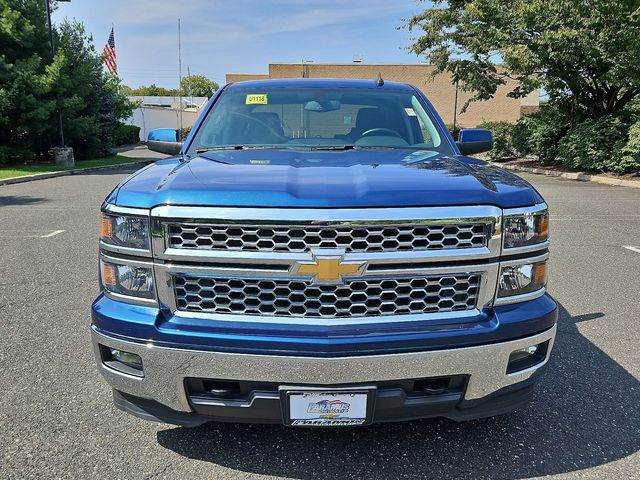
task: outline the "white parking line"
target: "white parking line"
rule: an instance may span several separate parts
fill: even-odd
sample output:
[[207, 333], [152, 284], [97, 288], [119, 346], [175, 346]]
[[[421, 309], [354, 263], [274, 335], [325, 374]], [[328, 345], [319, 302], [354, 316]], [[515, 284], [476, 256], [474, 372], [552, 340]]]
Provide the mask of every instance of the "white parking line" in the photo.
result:
[[629, 250], [640, 254], [640, 247], [628, 246], [624, 246], [622, 247]]
[[65, 230], [57, 230], [45, 235], [40, 236], [42, 237], [40, 238], [49, 238], [54, 236], [65, 232]]

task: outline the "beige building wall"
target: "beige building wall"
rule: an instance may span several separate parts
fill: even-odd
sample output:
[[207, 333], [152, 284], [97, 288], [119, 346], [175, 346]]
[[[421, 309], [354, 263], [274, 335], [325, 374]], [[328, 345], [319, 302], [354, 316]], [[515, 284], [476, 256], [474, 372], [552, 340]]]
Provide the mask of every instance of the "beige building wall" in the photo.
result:
[[253, 74], [231, 73], [227, 73], [226, 76], [226, 83], [232, 83], [244, 81], [255, 80], [262, 80], [270, 78], [269, 74]]
[[[357, 78], [375, 80], [379, 71], [385, 80], [407, 83], [414, 85], [425, 93], [447, 125], [453, 123], [455, 95], [455, 87], [451, 82], [451, 76], [447, 73], [440, 74], [431, 80], [430, 75], [436, 67], [425, 64], [352, 64], [274, 63], [269, 65], [269, 74], [227, 74], [227, 82], [272, 78], [294, 78], [298, 77], [321, 78]], [[522, 114], [536, 110], [539, 103], [539, 92], [535, 92], [522, 100], [507, 97], [507, 93], [515, 87], [516, 82], [510, 79], [507, 84], [499, 88], [494, 98], [483, 102], [473, 102], [464, 114], [458, 114], [457, 124], [464, 127], [474, 127], [484, 121], [502, 121], [515, 122]], [[458, 112], [470, 95], [460, 90], [458, 97]]]

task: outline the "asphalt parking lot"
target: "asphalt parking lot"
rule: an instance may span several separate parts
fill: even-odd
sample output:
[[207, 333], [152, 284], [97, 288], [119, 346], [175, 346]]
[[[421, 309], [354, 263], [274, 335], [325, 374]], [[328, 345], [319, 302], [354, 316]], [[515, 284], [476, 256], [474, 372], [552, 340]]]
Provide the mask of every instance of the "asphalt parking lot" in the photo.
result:
[[110, 389], [96, 371], [90, 344], [88, 307], [97, 293], [97, 244], [99, 207], [106, 194], [126, 173], [120, 170], [95, 173], [0, 187], [0, 478], [290, 478], [294, 479], [387, 478], [526, 478], [552, 476], [559, 478], [640, 478], [640, 190], [524, 175], [538, 188], [551, 206], [553, 235], [551, 292], [561, 305], [558, 338], [550, 365], [529, 408], [501, 417], [459, 424], [445, 420], [430, 420], [343, 430], [295, 430], [277, 426], [211, 424], [191, 430], [141, 421], [117, 410], [111, 405]]

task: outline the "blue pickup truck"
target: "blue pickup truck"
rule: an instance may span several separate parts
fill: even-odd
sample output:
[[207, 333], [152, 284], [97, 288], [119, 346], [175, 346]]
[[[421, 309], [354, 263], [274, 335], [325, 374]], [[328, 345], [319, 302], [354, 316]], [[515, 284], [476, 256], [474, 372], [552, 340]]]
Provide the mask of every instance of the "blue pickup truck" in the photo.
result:
[[486, 130], [464, 129], [456, 143], [426, 97], [414, 86], [377, 80], [302, 79], [251, 81], [226, 85], [210, 100], [186, 141], [180, 144], [175, 131], [151, 134], [149, 148], [176, 154], [126, 177], [107, 197], [102, 207], [99, 264], [101, 293], [92, 306], [92, 339], [99, 370], [112, 387], [116, 407], [146, 419], [187, 426], [213, 421], [272, 423], [294, 426], [350, 426], [439, 416], [461, 421], [505, 413], [527, 404], [550, 356], [556, 332], [557, 305], [546, 293], [549, 228], [548, 207], [537, 191], [522, 178], [469, 156], [492, 148], [492, 135]]

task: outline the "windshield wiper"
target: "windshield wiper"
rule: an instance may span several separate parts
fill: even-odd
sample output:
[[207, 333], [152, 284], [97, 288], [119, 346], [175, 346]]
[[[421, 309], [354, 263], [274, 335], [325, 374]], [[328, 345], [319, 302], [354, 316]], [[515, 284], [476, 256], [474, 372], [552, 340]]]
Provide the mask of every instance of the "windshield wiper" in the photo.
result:
[[312, 150], [350, 150], [356, 148], [355, 145], [308, 145], [307, 147]]
[[383, 146], [369, 145], [362, 145], [360, 146], [356, 146], [353, 148], [358, 149], [369, 150], [382, 149], [386, 150], [391, 149], [402, 149], [406, 147]]
[[382, 146], [368, 146], [364, 145], [362, 146], [351, 144], [346, 144], [344, 145], [313, 145], [308, 147], [312, 150], [345, 150], [368, 149], [392, 149], [398, 147]]
[[350, 144], [340, 145], [305, 145], [302, 144], [298, 145], [234, 145], [212, 146], [197, 148], [195, 153], [199, 154], [211, 151], [240, 150], [265, 149], [286, 149], [331, 151], [339, 151], [360, 149], [364, 150], [385, 149], [393, 149], [399, 147], [381, 146], [368, 146], [364, 145], [362, 146]]
[[287, 149], [300, 148], [298, 147], [282, 145], [225, 145], [223, 146], [215, 146], [201, 147], [196, 149], [196, 153], [199, 154], [211, 151], [238, 150], [269, 149]]
[[196, 151], [197, 154], [203, 153], [208, 151], [223, 150], [240, 150], [244, 148], [242, 145], [229, 145], [227, 146], [212, 146], [197, 148]]

